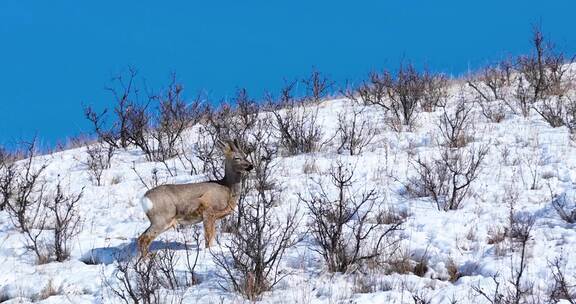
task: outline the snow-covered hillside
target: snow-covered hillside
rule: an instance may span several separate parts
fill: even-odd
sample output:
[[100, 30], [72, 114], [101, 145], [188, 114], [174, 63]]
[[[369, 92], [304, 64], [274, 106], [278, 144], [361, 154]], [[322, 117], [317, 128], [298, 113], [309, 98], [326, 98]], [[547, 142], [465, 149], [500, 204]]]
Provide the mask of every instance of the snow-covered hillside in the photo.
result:
[[[332, 138], [332, 142], [322, 146], [318, 152], [279, 157], [275, 160], [274, 177], [282, 189], [273, 212], [282, 213], [298, 205], [303, 217], [297, 230], [300, 242], [288, 249], [280, 264], [280, 271], [288, 275], [261, 298], [266, 303], [490, 303], [479, 293], [494, 294], [496, 286], [493, 277], [500, 283], [500, 293], [510, 289], [510, 282], [518, 270], [522, 250], [510, 231], [511, 222], [531, 217], [535, 221], [529, 232], [522, 286], [533, 286], [533, 297], [540, 297], [544, 303], [553, 287], [555, 271], [551, 264], [557, 259], [570, 285], [576, 283], [576, 226], [561, 219], [551, 202], [559, 196], [572, 203], [576, 193], [576, 145], [566, 127], [553, 128], [533, 110], [527, 119], [504, 108], [505, 118], [498, 123], [488, 121], [481, 113], [480, 105], [473, 103], [473, 89], [454, 81], [450, 85], [447, 111], [452, 114], [462, 98], [472, 108], [465, 147], [478, 151], [482, 146], [489, 149], [459, 209], [441, 211], [430, 197], [409, 193], [410, 181], [417, 176], [417, 161], [438, 157], [444, 148], [439, 126], [443, 112], [441, 106], [432, 112], [419, 111], [416, 126], [412, 131], [397, 132], [384, 122], [384, 112], [377, 105], [357, 105], [345, 98], [321, 101], [318, 105], [318, 122], [325, 140]], [[116, 150], [110, 169], [104, 171], [101, 186], [95, 186], [85, 166], [88, 155], [85, 147], [38, 157], [37, 162], [45, 161], [48, 165], [41, 177], [53, 188], [59, 179], [68, 193], [78, 193], [84, 188], [78, 207], [81, 223], [80, 233], [72, 241], [70, 260], [37, 265], [35, 255], [25, 248], [26, 239], [14, 226], [6, 211], [0, 211], [0, 298], [11, 303], [38, 301], [45, 303], [121, 303], [107, 285], [114, 284], [117, 270], [115, 259], [136, 256], [135, 238], [149, 225], [138, 199], [147, 190], [140, 179], [151, 184], [154, 170], [161, 183], [186, 183], [207, 180], [204, 174], [190, 175], [189, 169], [175, 159], [167, 162], [176, 174], [171, 176], [163, 163], [148, 162], [139, 149]], [[306, 196], [337, 160], [355, 167], [356, 190], [376, 189], [380, 198], [379, 205], [408, 215], [398, 236], [402, 240], [396, 256], [412, 268], [400, 274], [386, 267], [363, 268], [343, 273], [329, 273], [308, 231], [310, 219], [305, 204], [299, 202], [298, 194]], [[240, 303], [246, 300], [230, 289], [209, 252], [201, 242], [196, 273], [200, 283], [182, 290], [183, 303]], [[375, 128], [374, 138], [359, 155], [337, 154], [338, 113], [365, 108], [360, 117]], [[182, 231], [171, 229], [160, 236], [152, 245], [152, 251], [173, 249], [179, 259], [175, 269], [182, 272], [186, 270]], [[198, 127], [187, 130], [186, 138], [190, 143], [196, 140]], [[419, 273], [415, 273], [413, 265], [421, 265]], [[211, 250], [222, 251], [222, 243]], [[220, 243], [228, 241], [224, 233]]]

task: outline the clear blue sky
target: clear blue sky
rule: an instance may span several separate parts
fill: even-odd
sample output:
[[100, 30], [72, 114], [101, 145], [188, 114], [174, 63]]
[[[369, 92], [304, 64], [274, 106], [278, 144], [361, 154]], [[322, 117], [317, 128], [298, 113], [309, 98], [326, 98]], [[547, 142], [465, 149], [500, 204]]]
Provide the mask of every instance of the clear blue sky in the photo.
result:
[[370, 70], [397, 66], [401, 60], [408, 59], [418, 65], [427, 64], [432, 70], [458, 74], [506, 55], [528, 52], [531, 25], [541, 21], [544, 31], [563, 49], [574, 55], [576, 48], [576, 2], [572, 0], [538, 1], [293, 1], [53, 1], [1, 0], [0, 5], [0, 144], [10, 144], [21, 138], [29, 138], [36, 133], [46, 144], [90, 129], [82, 113], [82, 103], [101, 109], [112, 104], [110, 97], [104, 89], [113, 75], [129, 65], [136, 67], [153, 88], [166, 83], [169, 72], [176, 71], [190, 98], [200, 89], [206, 89], [214, 100], [230, 96], [239, 87], [245, 87], [253, 96], [260, 96], [265, 89], [276, 90], [284, 80], [304, 76], [314, 67], [342, 83], [347, 79], [358, 81]]

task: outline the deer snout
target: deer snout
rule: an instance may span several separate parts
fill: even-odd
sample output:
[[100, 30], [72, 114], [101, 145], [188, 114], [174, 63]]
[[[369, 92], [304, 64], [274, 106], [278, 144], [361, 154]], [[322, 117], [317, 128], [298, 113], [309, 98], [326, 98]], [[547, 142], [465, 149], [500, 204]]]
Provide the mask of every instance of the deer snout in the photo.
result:
[[253, 170], [254, 166], [252, 164], [248, 164], [246, 167], [246, 171], [250, 171]]

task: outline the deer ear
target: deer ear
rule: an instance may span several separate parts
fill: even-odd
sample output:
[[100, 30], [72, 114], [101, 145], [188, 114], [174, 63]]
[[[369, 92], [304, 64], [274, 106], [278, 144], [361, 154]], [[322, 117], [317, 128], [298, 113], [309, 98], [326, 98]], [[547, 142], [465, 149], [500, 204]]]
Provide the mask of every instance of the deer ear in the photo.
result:
[[232, 152], [232, 148], [229, 141], [225, 141], [217, 140], [216, 144], [220, 150], [221, 149], [225, 154]]
[[240, 147], [238, 140], [239, 139], [234, 139], [233, 143], [235, 148], [235, 150], [239, 151], [239, 147]]
[[225, 143], [226, 150], [227, 148], [230, 152], [234, 152], [237, 151], [237, 148], [235, 144], [232, 140], [226, 140]]

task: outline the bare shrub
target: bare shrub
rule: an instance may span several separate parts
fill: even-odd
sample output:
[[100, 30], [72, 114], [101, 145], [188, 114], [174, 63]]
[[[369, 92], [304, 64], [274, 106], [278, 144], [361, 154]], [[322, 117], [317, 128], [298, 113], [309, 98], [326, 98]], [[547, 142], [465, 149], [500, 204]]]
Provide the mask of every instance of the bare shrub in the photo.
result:
[[[524, 118], [528, 118], [530, 116], [530, 112], [533, 107], [533, 102], [532, 97], [530, 94], [528, 86], [523, 78], [524, 77], [519, 77], [516, 89], [514, 93], [514, 97], [516, 101], [516, 108], [519, 108], [520, 112]], [[518, 110], [514, 110], [515, 113], [518, 113]]]
[[436, 108], [441, 106], [445, 106], [448, 96], [448, 79], [445, 75], [441, 74], [432, 74], [429, 70], [425, 70], [422, 75], [422, 80], [424, 83], [424, 96], [420, 103], [422, 110], [428, 112], [433, 112]]
[[186, 231], [183, 236], [186, 260], [185, 264], [187, 270], [183, 272], [175, 268], [180, 260], [176, 250], [169, 249], [159, 250], [152, 256], [126, 259], [119, 258], [115, 263], [113, 277], [107, 279], [102, 272], [104, 284], [114, 297], [125, 303], [159, 304], [164, 303], [182, 303], [186, 289], [198, 283], [194, 269], [195, 269], [199, 253], [199, 231], [195, 228], [192, 232]]
[[70, 253], [69, 245], [72, 238], [76, 236], [80, 230], [80, 217], [78, 211], [78, 203], [82, 197], [83, 193], [83, 189], [77, 194], [72, 194], [72, 195], [65, 193], [59, 180], [56, 187], [56, 191], [52, 198], [45, 203], [46, 206], [49, 211], [50, 220], [53, 227], [53, 246], [52, 250], [56, 261], [60, 262], [64, 261], [69, 257]]
[[370, 144], [376, 135], [376, 130], [374, 126], [370, 121], [365, 119], [362, 115], [365, 110], [364, 106], [360, 108], [353, 106], [350, 111], [342, 112], [338, 114], [338, 128], [336, 132], [339, 139], [339, 145], [336, 151], [340, 154], [347, 152], [351, 155], [356, 155], [361, 154], [364, 148]]
[[562, 95], [555, 95], [553, 96], [549, 96], [540, 103], [535, 106], [535, 109], [538, 114], [540, 114], [549, 125], [555, 128], [570, 124], [569, 123], [571, 107], [572, 106], [566, 96]]
[[334, 84], [334, 82], [314, 69], [309, 77], [303, 80], [302, 81], [306, 88], [306, 100], [312, 101], [313, 103], [317, 103], [323, 99], [327, 95]]
[[552, 205], [560, 217], [560, 218], [569, 223], [576, 223], [576, 204], [573, 199], [568, 199], [566, 193], [564, 193], [559, 196], [554, 197], [552, 201]]
[[421, 291], [413, 294], [411, 294], [414, 304], [428, 304], [432, 303], [432, 299]]
[[508, 231], [503, 227], [497, 226], [492, 226], [488, 229], [487, 236], [487, 244], [494, 245], [494, 244], [498, 244], [504, 241], [505, 241]]
[[[232, 105], [224, 104], [218, 109], [210, 109], [207, 116], [208, 123], [205, 130], [210, 133], [212, 137], [221, 141], [227, 140], [231, 138], [236, 138], [241, 144], [248, 142], [248, 138], [258, 119], [258, 114], [260, 110], [260, 106], [248, 94], [247, 89], [238, 89]], [[245, 150], [246, 147], [239, 147]]]
[[146, 98], [140, 97], [140, 90], [136, 84], [137, 71], [130, 67], [127, 77], [120, 75], [112, 79], [112, 86], [108, 89], [112, 94], [115, 100], [114, 121], [110, 128], [106, 129], [106, 110], [99, 114], [90, 107], [84, 108], [85, 116], [92, 124], [95, 132], [101, 141], [105, 142], [113, 147], [127, 148], [131, 143], [142, 149], [149, 161], [165, 161], [177, 155], [179, 142], [185, 129], [198, 121], [203, 115], [205, 110], [199, 98], [189, 104], [182, 97], [183, 86], [177, 83], [175, 75], [172, 75], [168, 87], [157, 94], [148, 93]]
[[316, 105], [308, 105], [295, 101], [291, 96], [291, 90], [293, 85], [289, 84], [282, 92], [281, 98], [277, 104], [272, 96], [268, 94], [267, 98], [274, 120], [272, 125], [276, 131], [276, 136], [280, 144], [285, 150], [288, 155], [294, 155], [302, 153], [309, 153], [318, 151], [324, 143], [321, 142], [323, 133], [320, 125], [318, 122], [318, 109]]
[[230, 236], [230, 241], [220, 245], [225, 249], [220, 252], [211, 251], [214, 261], [221, 271], [220, 276], [227, 280], [234, 290], [251, 300], [259, 299], [262, 293], [271, 289], [289, 273], [280, 271], [280, 264], [286, 249], [292, 246], [298, 241], [295, 237], [294, 233], [300, 221], [297, 209], [290, 211], [283, 215], [279, 215], [273, 210], [277, 206], [280, 191], [273, 178], [273, 166], [272, 160], [277, 151], [270, 148], [270, 135], [263, 124], [258, 127], [250, 144], [254, 148], [249, 156], [254, 165], [255, 178], [247, 180], [244, 193], [239, 196], [236, 225], [228, 225]]
[[436, 107], [444, 104], [447, 97], [447, 79], [442, 75], [436, 75], [426, 71], [422, 73], [418, 72], [412, 64], [401, 65], [398, 71], [393, 75], [390, 72], [386, 71], [380, 76], [372, 78], [385, 88], [387, 97], [389, 100], [389, 105], [383, 102], [382, 99], [374, 99], [375, 103], [392, 112], [393, 116], [392, 121], [403, 125], [412, 127], [415, 121], [416, 111], [419, 105], [424, 111], [433, 111]]
[[520, 303], [521, 300], [532, 292], [532, 284], [526, 283], [523, 277], [527, 267], [528, 259], [527, 253], [528, 247], [528, 243], [531, 237], [531, 232], [535, 222], [534, 218], [530, 216], [525, 216], [515, 215], [515, 218], [511, 228], [511, 235], [517, 248], [519, 248], [519, 256], [516, 260], [516, 266], [512, 268], [511, 282], [513, 286], [511, 296], [513, 303]]
[[[182, 233], [186, 259], [185, 263], [187, 272], [185, 274], [184, 280], [184, 284], [179, 285], [186, 286], [191, 286], [195, 285], [199, 283], [199, 279], [197, 278], [196, 269], [197, 264], [200, 253], [200, 231], [198, 225], [193, 227], [184, 229], [183, 233]], [[192, 260], [192, 253], [194, 257]]]
[[527, 168], [529, 179], [528, 181], [525, 181], [524, 174], [521, 175], [523, 183], [528, 186], [530, 190], [536, 190], [541, 187], [540, 182], [540, 169], [545, 163], [545, 159], [543, 154], [540, 148], [540, 144], [538, 138], [538, 134], [534, 134], [533, 137], [529, 139], [524, 143], [525, 147], [519, 154], [520, 156], [520, 161], [519, 166], [522, 173], [524, 172], [525, 168]]
[[513, 63], [508, 60], [504, 60], [494, 65], [487, 66], [481, 70], [477, 76], [471, 79], [467, 80], [468, 84], [481, 99], [483, 101], [488, 103], [499, 100], [506, 102], [508, 102], [509, 96], [509, 88], [514, 80], [514, 76]]
[[531, 55], [518, 57], [517, 65], [523, 79], [519, 84], [518, 95], [519, 99], [528, 101], [536, 111], [539, 114], [553, 127], [559, 127], [567, 124], [566, 120], [566, 95], [569, 89], [571, 78], [568, 72], [568, 62], [573, 62], [573, 59], [567, 60], [562, 52], [557, 52], [553, 44], [545, 39], [539, 27], [534, 27], [532, 39], [533, 51]]
[[15, 181], [17, 172], [15, 163], [16, 157], [11, 153], [0, 147], [0, 193], [1, 197], [0, 206], [0, 211], [4, 210], [13, 194]]
[[566, 96], [567, 101], [566, 106], [566, 112], [564, 121], [566, 126], [569, 130], [571, 134], [571, 135], [573, 139], [576, 133], [576, 85], [573, 89], [572, 94]]
[[111, 160], [114, 154], [115, 150], [114, 146], [108, 144], [103, 142], [97, 142], [97, 143], [86, 146], [86, 151], [88, 155], [87, 159], [83, 164], [87, 166], [90, 177], [94, 185], [98, 186], [102, 186], [102, 177], [105, 170], [110, 168], [111, 164]]
[[195, 142], [194, 147], [196, 151], [196, 156], [202, 163], [202, 172], [208, 174], [209, 177], [213, 179], [219, 179], [223, 177], [224, 173], [220, 161], [221, 157], [221, 151], [217, 147], [216, 142], [218, 142], [218, 136], [214, 133], [212, 133], [204, 128], [200, 128], [198, 134], [197, 139]]
[[107, 112], [106, 108], [102, 113], [98, 113], [88, 106], [84, 108], [85, 117], [92, 123], [94, 131], [98, 135], [99, 139], [117, 148], [127, 148], [131, 142], [130, 117], [132, 111], [132, 107], [138, 102], [139, 96], [139, 91], [135, 85], [137, 73], [136, 69], [130, 67], [126, 76], [120, 74], [112, 78], [112, 85], [106, 89], [112, 94], [115, 101], [114, 112], [115, 118], [111, 127], [107, 129], [105, 120]]
[[453, 149], [446, 148], [441, 152], [440, 156], [430, 160], [418, 159], [411, 163], [416, 171], [416, 176], [409, 179], [409, 182], [407, 187], [408, 193], [417, 197], [430, 197], [436, 205], [438, 209], [446, 211], [459, 209], [467, 195], [471, 184], [479, 176], [482, 163], [488, 152], [488, 146], [478, 147]]
[[391, 107], [390, 101], [388, 98], [388, 93], [384, 75], [375, 72], [371, 72], [368, 76], [369, 80], [364, 82], [355, 91], [357, 92], [349, 92], [345, 95], [349, 98], [356, 100], [356, 95], [358, 95], [364, 104], [368, 104], [377, 105], [381, 107], [385, 112], [389, 111]]
[[531, 238], [531, 232], [534, 225], [534, 217], [522, 215], [512, 212], [511, 215], [511, 224], [509, 236], [511, 237], [513, 249], [519, 251], [517, 255], [512, 258], [510, 279], [507, 281], [502, 280], [500, 274], [495, 274], [491, 277], [494, 283], [494, 289], [490, 291], [477, 286], [472, 287], [475, 292], [486, 300], [491, 303], [512, 304], [529, 303], [532, 299], [533, 284], [526, 281], [524, 275], [528, 265], [528, 256], [529, 242]]
[[[6, 186], [5, 199], [8, 213], [15, 227], [26, 236], [27, 248], [35, 253], [38, 263], [42, 264], [55, 260], [60, 262], [66, 260], [69, 255], [69, 242], [78, 232], [80, 218], [77, 211], [77, 204], [82, 195], [82, 191], [76, 195], [69, 195], [63, 191], [61, 184], [59, 180], [53, 193], [48, 190], [45, 181], [40, 177], [47, 165], [46, 163], [37, 163], [35, 145], [35, 141], [26, 146], [26, 150], [23, 154], [27, 158], [15, 165], [11, 185]], [[46, 235], [49, 230], [52, 230], [53, 240], [48, 240]]]
[[199, 165], [197, 161], [198, 159], [196, 155], [196, 151], [194, 148], [195, 143], [191, 143], [190, 140], [182, 140], [180, 143], [180, 150], [177, 156], [179, 160], [182, 165], [188, 172], [191, 176], [199, 174]]
[[[176, 81], [176, 76], [172, 75], [168, 87], [159, 93], [148, 96], [148, 101], [146, 105], [134, 105], [130, 115], [131, 137], [132, 142], [142, 150], [150, 161], [156, 161], [165, 162], [169, 159], [175, 157], [178, 153], [179, 142], [182, 140], [182, 133], [189, 127], [198, 122], [205, 113], [206, 109], [202, 105], [201, 94], [194, 101], [190, 103], [185, 100], [182, 94], [183, 90], [183, 86]], [[147, 113], [149, 105], [156, 105], [156, 111], [151, 113]]]
[[[198, 129], [198, 134], [193, 146], [193, 151], [195, 151], [195, 156], [202, 162], [202, 167], [196, 170], [208, 174], [211, 178], [218, 179], [224, 175], [220, 164], [221, 154], [219, 149], [213, 143], [220, 141], [224, 142], [232, 138], [237, 139], [243, 150], [250, 153], [250, 147], [245, 146], [249, 139], [257, 124], [261, 123], [259, 118], [260, 106], [250, 97], [245, 89], [239, 89], [233, 101], [235, 106], [224, 104], [217, 108], [209, 108], [206, 113], [205, 120]], [[187, 159], [189, 163], [192, 163], [191, 159]]]
[[424, 99], [426, 85], [425, 78], [417, 71], [413, 65], [409, 64], [407, 66], [401, 65], [395, 76], [389, 73], [384, 74], [384, 79], [387, 90], [388, 96], [391, 101], [391, 110], [395, 118], [402, 122], [402, 125], [411, 126], [414, 122], [417, 106]]
[[35, 253], [38, 263], [41, 264], [49, 262], [50, 256], [46, 243], [41, 236], [47, 225], [47, 220], [45, 207], [43, 203], [45, 199], [45, 182], [39, 177], [48, 165], [45, 163], [38, 163], [36, 159], [36, 142], [35, 140], [30, 143], [24, 143], [25, 150], [20, 152], [26, 158], [16, 165], [10, 192], [7, 197], [6, 204], [6, 209], [15, 228], [25, 235], [27, 242], [27, 247]]
[[472, 108], [471, 105], [467, 104], [463, 96], [461, 96], [453, 112], [449, 112], [445, 106], [438, 126], [439, 130], [444, 140], [443, 144], [450, 148], [457, 148], [464, 147], [468, 142], [470, 137], [469, 132], [472, 126], [472, 121], [471, 112]]
[[319, 253], [323, 258], [330, 272], [345, 272], [366, 262], [373, 262], [384, 254], [391, 255], [396, 251], [399, 240], [395, 234], [400, 228], [404, 220], [400, 219], [392, 224], [385, 225], [374, 218], [377, 207], [381, 202], [374, 188], [359, 195], [352, 195], [354, 180], [354, 169], [347, 166], [338, 161], [329, 171], [332, 186], [337, 194], [335, 198], [327, 193], [331, 193], [321, 181], [316, 181], [319, 191], [310, 193], [310, 198], [306, 198], [300, 193], [299, 199], [306, 204], [310, 212], [311, 220], [311, 232], [319, 248], [312, 249]]
[[168, 176], [161, 174], [160, 170], [159, 169], [155, 167], [150, 170], [150, 177], [145, 177], [141, 175], [136, 168], [135, 163], [134, 161], [131, 168], [132, 170], [136, 175], [144, 187], [149, 190], [158, 186], [163, 185], [168, 183]]
[[508, 105], [515, 113], [517, 108], [510, 103], [510, 88], [515, 80], [514, 67], [513, 63], [509, 60], [504, 60], [494, 65], [491, 65], [481, 70], [476, 77], [467, 80], [468, 85], [473, 89], [479, 104], [482, 109], [482, 114], [492, 122], [499, 122], [503, 120], [505, 116], [504, 111], [504, 105]]
[[116, 283], [109, 278], [103, 277], [103, 281], [107, 288], [119, 299], [128, 304], [133, 304], [143, 303], [148, 304], [159, 303], [164, 303], [160, 290], [161, 286], [157, 272], [155, 256], [148, 259], [141, 258], [124, 260], [118, 260], [115, 264], [114, 278]]
[[[570, 283], [570, 279], [565, 275], [565, 260], [559, 257], [550, 262], [548, 262], [549, 268], [552, 274], [554, 281], [549, 292], [549, 299], [551, 303], [558, 303], [564, 300], [571, 304], [576, 304], [576, 286], [574, 283]], [[571, 280], [574, 281], [575, 277], [572, 277]]]
[[483, 116], [491, 122], [500, 123], [505, 117], [506, 107], [509, 107], [513, 112], [517, 113], [517, 107], [511, 103], [512, 92], [510, 88], [515, 80], [513, 65], [509, 60], [504, 60], [497, 64], [489, 66], [481, 70], [479, 75], [466, 81], [475, 94], [475, 99], [481, 108]]

